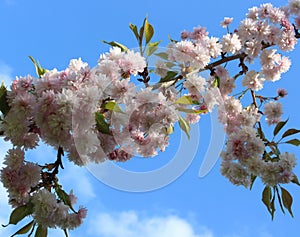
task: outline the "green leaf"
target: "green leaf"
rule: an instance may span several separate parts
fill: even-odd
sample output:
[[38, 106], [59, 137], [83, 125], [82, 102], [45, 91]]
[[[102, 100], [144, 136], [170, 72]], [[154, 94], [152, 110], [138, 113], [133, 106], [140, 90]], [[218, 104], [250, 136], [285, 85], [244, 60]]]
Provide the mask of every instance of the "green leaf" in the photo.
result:
[[[28, 204], [21, 206], [18, 207], [13, 210], [10, 216], [9, 224], [12, 224], [16, 225], [16, 224], [27, 216], [33, 213], [33, 204], [29, 203]], [[4, 227], [5, 227], [5, 225], [1, 225]]]
[[286, 121], [282, 121], [278, 123], [277, 124], [275, 128], [274, 127], [273, 135], [276, 136], [279, 132], [285, 125], [288, 121], [288, 118]]
[[139, 39], [139, 34], [138, 33], [137, 26], [131, 23], [130, 22], [129, 26], [132, 31], [134, 34], [137, 40]]
[[35, 233], [35, 237], [47, 237], [48, 232], [47, 228], [45, 228], [41, 225], [39, 225]]
[[252, 175], [251, 174], [251, 179], [250, 190], [251, 190], [257, 177], [258, 176]]
[[111, 111], [117, 112], [124, 113], [119, 106], [115, 101], [109, 101], [101, 105], [101, 108], [110, 110]]
[[185, 96], [182, 96], [175, 101], [175, 103], [180, 104], [189, 105], [193, 104], [193, 102], [190, 96], [189, 96], [183, 95]]
[[113, 47], [118, 47], [120, 48], [122, 52], [127, 52], [129, 49], [125, 46], [122, 44], [115, 41], [108, 42], [104, 40], [102, 40], [102, 42], [109, 45]]
[[185, 132], [188, 138], [189, 140], [190, 138], [190, 134], [189, 136], [190, 130], [190, 124], [185, 119], [180, 116], [179, 117], [179, 125], [181, 129]]
[[291, 216], [293, 217], [292, 208], [293, 199], [290, 193], [285, 189], [281, 187], [281, 195], [284, 207], [288, 210]]
[[65, 236], [66, 237], [68, 237], [68, 234], [67, 229], [63, 229]]
[[169, 40], [173, 43], [178, 43], [180, 41], [175, 40], [170, 37], [170, 35], [168, 35]]
[[174, 80], [177, 75], [177, 72], [173, 71], [168, 71], [166, 76], [162, 78], [161, 78], [159, 82], [161, 83], [168, 82]]
[[283, 205], [280, 194], [279, 193], [278, 188], [279, 187], [275, 186], [274, 190], [277, 196], [280, 207], [283, 213], [285, 214], [284, 208]]
[[220, 78], [217, 76], [216, 76], [213, 82], [213, 86], [219, 88], [220, 88]]
[[32, 56], [28, 56], [33, 63], [35, 67], [36, 71], [36, 73], [40, 79], [42, 76], [43, 75], [47, 72], [48, 72], [48, 70], [44, 68], [42, 68], [38, 60], [37, 62]]
[[156, 42], [150, 42], [147, 47], [147, 51], [146, 54], [147, 56], [151, 56], [158, 48], [158, 46], [161, 42], [162, 41], [158, 41]]
[[174, 127], [172, 125], [167, 128], [166, 129], [166, 133], [169, 135], [174, 133]]
[[166, 62], [165, 64], [167, 68], [173, 68], [171, 67], [175, 66], [175, 64], [171, 62]]
[[289, 129], [283, 133], [282, 138], [295, 134], [300, 132], [300, 130], [296, 129]]
[[105, 120], [104, 115], [98, 112], [95, 113], [96, 126], [98, 130], [102, 133], [106, 134], [111, 135], [110, 128], [109, 130], [109, 125]]
[[168, 60], [168, 54], [164, 52], [159, 52], [161, 53], [156, 53], [155, 55], [165, 60]]
[[271, 207], [271, 203], [272, 195], [270, 186], [265, 186], [265, 187], [262, 193], [262, 201], [265, 205], [270, 213], [272, 213]]
[[189, 109], [178, 107], [179, 108], [175, 108], [179, 111], [184, 112], [188, 114], [201, 114], [209, 112], [206, 110], [201, 110]]
[[139, 46], [142, 47], [142, 43], [144, 34], [145, 23], [147, 18], [145, 18], [142, 26], [139, 30]]
[[34, 223], [34, 220], [33, 220], [20, 229], [10, 237], [15, 237], [13, 236], [24, 234], [28, 232], [32, 227]]
[[154, 34], [154, 30], [153, 26], [149, 23], [147, 18], [145, 19], [144, 28], [144, 35], [146, 42], [146, 44], [148, 44], [152, 38]]
[[295, 173], [294, 176], [292, 180], [290, 181], [293, 183], [298, 185], [299, 187], [300, 185], [297, 175], [296, 177]]
[[69, 195], [62, 189], [58, 186], [55, 189], [55, 190], [57, 194], [57, 195], [61, 201], [63, 201], [64, 204], [70, 207], [71, 210], [75, 213], [77, 212], [73, 209]]
[[276, 209], [275, 206], [275, 193], [271, 201], [270, 205], [271, 213], [270, 211], [271, 215], [273, 221], [274, 218], [274, 214]]
[[290, 144], [297, 146], [299, 146], [300, 144], [300, 140], [298, 139], [294, 139], [284, 142]]
[[5, 118], [6, 114], [7, 115], [10, 109], [10, 107], [7, 101], [7, 90], [5, 86], [4, 87], [4, 83], [3, 82], [0, 88], [0, 110]]

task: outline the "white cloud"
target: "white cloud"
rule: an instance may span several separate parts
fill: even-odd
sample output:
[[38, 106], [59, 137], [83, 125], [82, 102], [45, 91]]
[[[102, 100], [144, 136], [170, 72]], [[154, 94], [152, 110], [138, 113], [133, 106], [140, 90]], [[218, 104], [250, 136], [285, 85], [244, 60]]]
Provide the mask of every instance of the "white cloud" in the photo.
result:
[[112, 237], [158, 237], [156, 236], [167, 237], [213, 237], [212, 233], [208, 228], [202, 227], [195, 229], [188, 221], [177, 216], [172, 215], [161, 217], [157, 216], [153, 217], [144, 217], [138, 216], [137, 212], [131, 211], [126, 212], [122, 212], [113, 214], [107, 213], [101, 213], [94, 217], [92, 221], [88, 224], [89, 226], [89, 233], [91, 236]]
[[86, 169], [83, 167], [79, 167], [65, 159], [64, 166], [64, 170], [60, 170], [59, 175], [60, 173], [60, 183], [62, 184], [66, 191], [69, 189], [73, 189], [74, 193], [78, 198], [79, 205], [81, 202], [79, 201], [83, 200], [88, 201], [96, 197], [92, 184]]
[[[0, 184], [0, 211], [0, 224], [7, 224], [9, 219], [10, 211], [11, 213], [11, 208], [8, 203], [8, 196], [7, 198], [8, 193], [7, 193], [5, 188], [3, 186], [1, 182]], [[1, 146], [0, 153], [0, 170], [3, 166], [3, 163], [6, 152], [10, 147], [11, 149], [11, 144], [7, 142], [6, 142], [2, 139], [0, 139], [0, 148]], [[9, 236], [12, 234], [8, 227], [6, 228], [0, 227], [0, 236]]]
[[11, 67], [2, 61], [0, 61], [0, 82], [4, 81], [5, 86], [9, 86], [13, 80], [12, 75], [11, 75], [13, 70], [12, 69]]

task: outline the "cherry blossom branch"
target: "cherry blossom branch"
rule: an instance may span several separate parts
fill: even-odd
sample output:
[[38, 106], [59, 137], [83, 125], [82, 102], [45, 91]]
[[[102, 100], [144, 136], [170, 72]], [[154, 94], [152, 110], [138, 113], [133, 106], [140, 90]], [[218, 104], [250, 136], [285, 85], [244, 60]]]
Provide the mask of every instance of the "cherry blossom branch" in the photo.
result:
[[247, 57], [247, 54], [243, 52], [244, 53], [240, 53], [235, 55], [224, 57], [223, 57], [219, 60], [209, 64], [205, 67], [204, 68], [199, 70], [199, 72], [201, 72], [207, 70], [213, 70], [214, 67], [215, 69], [215, 67], [231, 61], [238, 59], [242, 60]]
[[149, 85], [150, 78], [148, 68], [149, 67], [145, 67], [143, 72], [138, 72], [138, 75], [142, 77], [143, 78], [136, 79], [139, 81], [144, 83], [145, 87], [148, 87]]
[[[262, 130], [262, 126], [260, 121], [257, 122], [258, 126], [258, 132], [260, 137], [264, 142], [265, 138], [264, 134]], [[254, 90], [250, 89], [252, 90], [250, 90], [253, 102], [253, 105], [256, 106], [254, 107], [258, 109], [258, 106], [256, 100], [256, 96]]]
[[295, 25], [296, 24], [292, 24], [294, 28], [295, 34], [295, 36], [298, 40], [300, 37], [299, 29], [297, 29]]

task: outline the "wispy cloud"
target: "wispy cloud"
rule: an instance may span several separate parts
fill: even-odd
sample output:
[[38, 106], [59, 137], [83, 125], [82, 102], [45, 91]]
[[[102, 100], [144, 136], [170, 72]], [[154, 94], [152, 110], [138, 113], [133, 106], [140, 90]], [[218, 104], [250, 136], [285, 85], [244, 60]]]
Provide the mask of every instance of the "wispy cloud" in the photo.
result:
[[60, 183], [66, 188], [66, 192], [68, 188], [69, 188], [73, 189], [74, 193], [78, 198], [78, 202], [81, 203], [81, 199], [82, 200], [88, 201], [92, 199], [97, 198], [95, 193], [93, 187], [90, 176], [85, 168], [81, 167], [79, 167], [67, 161], [65, 162], [64, 163], [64, 170], [59, 171], [61, 172], [60, 178]]
[[4, 62], [0, 60], [0, 82], [4, 81], [4, 83], [6, 86], [10, 85], [13, 80], [12, 74], [12, 70], [13, 71], [11, 67]]
[[159, 236], [166, 237], [213, 237], [213, 233], [205, 227], [200, 227], [195, 228], [186, 220], [175, 215], [163, 216], [145, 217], [139, 216], [136, 212], [132, 211], [111, 214], [113, 213], [101, 213], [94, 217], [92, 221], [90, 221], [88, 231], [90, 236], [113, 237], [155, 237]]
[[[8, 204], [8, 196], [7, 198], [8, 193], [7, 193], [5, 188], [3, 186], [1, 182], [0, 185], [0, 224], [7, 224], [11, 210], [10, 206]], [[6, 152], [12, 146], [7, 142], [6, 142], [2, 139], [0, 139], [0, 148], [1, 146], [0, 153], [0, 170], [3, 166], [3, 163]], [[0, 236], [9, 236], [12, 234], [10, 229], [8, 228], [4, 228], [0, 226]]]

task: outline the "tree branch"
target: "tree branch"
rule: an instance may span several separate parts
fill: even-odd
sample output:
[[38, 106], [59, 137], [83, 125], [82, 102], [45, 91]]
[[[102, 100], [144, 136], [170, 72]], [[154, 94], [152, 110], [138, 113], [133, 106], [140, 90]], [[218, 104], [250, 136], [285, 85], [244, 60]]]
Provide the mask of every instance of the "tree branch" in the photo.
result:
[[243, 60], [247, 55], [247, 54], [243, 52], [243, 53], [238, 54], [226, 57], [224, 57], [219, 60], [209, 64], [205, 67], [204, 68], [199, 70], [199, 72], [207, 70], [211, 70], [215, 67], [227, 62], [232, 61], [238, 59]]

